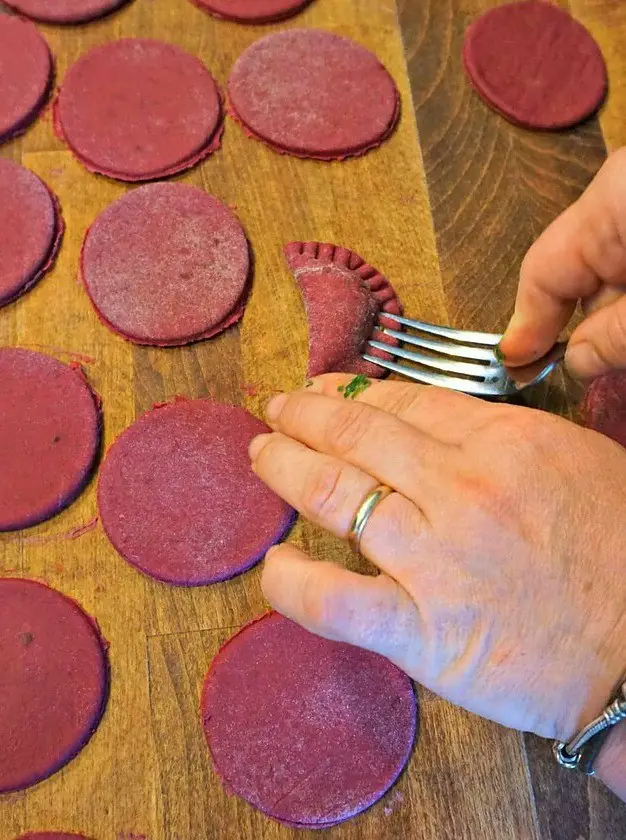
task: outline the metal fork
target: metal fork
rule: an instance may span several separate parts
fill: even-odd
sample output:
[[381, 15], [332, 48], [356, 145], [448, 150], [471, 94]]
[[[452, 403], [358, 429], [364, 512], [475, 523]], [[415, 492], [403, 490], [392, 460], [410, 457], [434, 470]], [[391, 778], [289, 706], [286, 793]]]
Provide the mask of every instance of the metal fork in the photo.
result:
[[385, 313], [384, 318], [396, 322], [401, 326], [417, 331], [419, 335], [378, 325], [380, 331], [406, 345], [419, 348], [422, 352], [409, 350], [404, 346], [395, 346], [373, 339], [368, 342], [368, 347], [383, 351], [391, 356], [411, 363], [401, 364], [364, 352], [363, 358], [386, 369], [421, 383], [447, 388], [482, 397], [511, 397], [546, 378], [565, 357], [566, 342], [556, 344], [548, 354], [533, 364], [519, 368], [506, 368], [498, 358], [495, 351], [503, 335], [452, 329]]

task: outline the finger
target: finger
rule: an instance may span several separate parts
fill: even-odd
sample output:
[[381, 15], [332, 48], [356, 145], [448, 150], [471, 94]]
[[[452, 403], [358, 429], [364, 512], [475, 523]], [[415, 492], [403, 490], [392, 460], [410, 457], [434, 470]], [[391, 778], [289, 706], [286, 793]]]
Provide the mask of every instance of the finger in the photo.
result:
[[614, 302], [595, 311], [575, 330], [569, 344], [565, 360], [569, 372], [574, 376], [584, 379], [596, 377], [612, 370], [626, 368], [626, 297], [622, 296]]
[[583, 311], [586, 317], [599, 310], [614, 303], [626, 294], [626, 288], [622, 287], [614, 287], [602, 286], [598, 293], [584, 300], [582, 305]]
[[333, 640], [347, 642], [381, 654], [409, 673], [414, 673], [420, 653], [421, 623], [417, 607], [408, 594], [396, 581], [384, 574], [374, 577], [362, 576], [331, 563], [312, 560], [293, 546], [286, 544], [272, 550], [267, 556], [262, 573], [262, 586], [265, 596], [275, 609], [313, 632]]
[[[275, 433], [256, 437], [249, 446], [253, 471], [273, 490], [306, 518], [341, 538], [347, 538], [355, 514], [367, 496], [380, 482], [356, 468], [331, 456], [313, 451], [293, 439]], [[424, 514], [410, 501], [398, 493], [394, 493], [378, 504], [367, 522], [361, 540], [361, 552], [380, 568], [394, 576], [401, 574], [429, 531]]]
[[[356, 402], [363, 403], [390, 413], [422, 432], [433, 437], [440, 442], [450, 445], [457, 445], [492, 419], [494, 412], [503, 408], [460, 393], [441, 388], [421, 385], [414, 383], [387, 380], [371, 382], [370, 386], [354, 398]], [[350, 382], [353, 376], [348, 374], [329, 374], [313, 379], [307, 392], [322, 394], [339, 400], [343, 399], [343, 393], [337, 390]]]
[[335, 399], [304, 390], [277, 396], [267, 406], [266, 415], [270, 426], [278, 432], [300, 441], [310, 448], [346, 461], [412, 499], [421, 486], [429, 467], [435, 471], [444, 454], [443, 447], [431, 438], [389, 413], [361, 402]]
[[570, 319], [577, 301], [595, 295], [603, 283], [610, 285], [625, 285], [626, 278], [626, 224], [623, 211], [626, 201], [626, 150], [621, 150], [610, 157], [583, 196], [553, 223], [530, 249], [523, 263], [514, 315], [500, 346], [508, 364], [524, 364], [540, 357], [548, 351]]

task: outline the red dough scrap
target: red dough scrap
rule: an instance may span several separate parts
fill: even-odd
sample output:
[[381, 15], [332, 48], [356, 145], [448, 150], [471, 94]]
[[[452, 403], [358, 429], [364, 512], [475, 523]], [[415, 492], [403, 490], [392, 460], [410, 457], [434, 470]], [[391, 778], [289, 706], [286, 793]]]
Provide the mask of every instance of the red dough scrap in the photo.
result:
[[464, 65], [472, 85], [488, 104], [512, 122], [531, 129], [563, 129], [576, 124], [593, 114], [605, 98], [608, 83], [605, 63], [600, 49], [588, 31], [565, 11], [547, 0], [527, 0], [501, 5], [491, 9], [478, 18], [467, 30], [463, 52]]
[[155, 40], [130, 38], [111, 42], [92, 49], [81, 57], [67, 72], [54, 105], [55, 130], [83, 164], [92, 171], [125, 181], [143, 181], [168, 176], [190, 168], [219, 147], [222, 124], [221, 94], [210, 73], [199, 60], [175, 46]]
[[249, 247], [240, 223], [228, 208], [202, 190], [181, 184], [161, 183], [143, 186], [126, 194], [107, 208], [96, 220], [86, 235], [81, 256], [81, 274], [84, 285], [101, 320], [119, 334], [136, 343], [166, 346], [178, 345], [213, 336], [239, 320], [243, 314], [250, 270]]
[[596, 379], [589, 386], [585, 396], [582, 408], [582, 412], [587, 426], [626, 447], [626, 371], [607, 374]]
[[398, 121], [400, 109], [399, 95], [394, 81], [375, 55], [357, 43], [328, 31], [313, 29], [289, 29], [269, 35], [253, 43], [236, 61], [228, 81], [230, 114], [242, 124], [246, 133], [263, 141], [278, 152], [323, 160], [335, 160], [362, 154], [379, 145], [392, 133]]
[[87, 22], [103, 16], [125, 4], [129, 0], [5, 0], [5, 4], [26, 16], [42, 22], [62, 24]]
[[89, 478], [98, 450], [100, 435], [100, 417], [99, 402], [81, 371], [42, 354], [24, 349], [0, 347], [0, 391], [2, 406], [0, 419], [0, 532], [24, 528], [48, 519], [72, 502]]
[[50, 51], [44, 39], [32, 23], [10, 15], [0, 13], [0, 142], [22, 134], [42, 109], [50, 90], [53, 76], [53, 63]]
[[109, 676], [106, 646], [96, 625], [73, 600], [41, 583], [25, 579], [0, 578], [0, 756], [0, 793], [21, 790], [53, 774], [78, 753], [96, 729], [104, 710], [108, 693]]
[[6, 159], [0, 159], [0, 287], [0, 308], [31, 288], [53, 264], [59, 249], [64, 227], [58, 202], [43, 182], [33, 173], [21, 166]]
[[[348, 372], [378, 378], [385, 376], [388, 371], [361, 358], [368, 340], [372, 338], [392, 346], [398, 346], [398, 341], [375, 328], [377, 322], [392, 329], [398, 329], [397, 322], [384, 318], [385, 314], [402, 315], [402, 307], [389, 281], [374, 268], [352, 251], [332, 244], [292, 242], [285, 247], [284, 251], [288, 265], [300, 288], [304, 300], [309, 330], [309, 356], [307, 376], [311, 377], [330, 372]], [[382, 358], [389, 358], [384, 352], [373, 348], [368, 348], [368, 354]]]
[[327, 828], [360, 813], [382, 797], [403, 770], [414, 744], [417, 726], [416, 698], [409, 678], [384, 657], [347, 644], [327, 640], [310, 633], [274, 611], [251, 622], [228, 640], [215, 656], [205, 680], [200, 706], [204, 729], [215, 769], [228, 792], [233, 792], [273, 818], [296, 828]]
[[108, 452], [101, 470], [98, 489], [99, 512], [105, 532], [122, 557], [148, 575], [169, 583], [187, 586], [205, 585], [230, 578], [252, 567], [285, 535], [294, 520], [293, 510], [255, 476], [250, 466], [247, 447], [254, 436], [270, 431], [265, 425], [243, 409], [202, 399], [192, 400], [181, 399], [150, 411], [125, 430]]
[[217, 17], [237, 22], [253, 24], [273, 22], [293, 16], [309, 4], [312, 0], [253, 0], [253, 3], [249, 0], [191, 0], [195, 5]]

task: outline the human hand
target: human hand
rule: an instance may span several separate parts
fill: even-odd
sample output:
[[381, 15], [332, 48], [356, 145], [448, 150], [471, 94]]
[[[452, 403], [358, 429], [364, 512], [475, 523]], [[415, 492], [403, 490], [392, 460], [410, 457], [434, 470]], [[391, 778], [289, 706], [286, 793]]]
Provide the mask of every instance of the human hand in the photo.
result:
[[507, 363], [512, 366], [524, 365], [541, 357], [550, 349], [573, 315], [577, 302], [581, 300], [586, 319], [572, 332], [565, 363], [573, 375], [583, 378], [591, 378], [626, 365], [626, 147], [611, 155], [585, 193], [547, 229], [529, 250], [522, 265], [515, 312], [500, 347]]
[[311, 388], [275, 398], [268, 407], [268, 419], [275, 432], [255, 439], [249, 448], [255, 473], [307, 518], [344, 539], [362, 499], [382, 482], [396, 491], [378, 505], [365, 528], [360, 549], [382, 571], [378, 577], [362, 576], [327, 562], [314, 562], [290, 544], [274, 548], [267, 556], [261, 584], [273, 607], [320, 635], [358, 645], [385, 655], [422, 684], [455, 703], [502, 724], [566, 741], [605, 707], [626, 667], [623, 639], [626, 622], [626, 578], [623, 561], [626, 452], [605, 437], [539, 411], [481, 401], [444, 390], [394, 382], [376, 382], [354, 401], [343, 399], [336, 389], [351, 377], [332, 375], [316, 379]]

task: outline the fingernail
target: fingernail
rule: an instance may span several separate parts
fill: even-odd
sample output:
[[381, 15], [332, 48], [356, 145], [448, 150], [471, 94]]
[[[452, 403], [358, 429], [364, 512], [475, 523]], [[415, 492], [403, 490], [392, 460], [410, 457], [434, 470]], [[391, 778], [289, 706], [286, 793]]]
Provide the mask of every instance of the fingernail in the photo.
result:
[[501, 348], [501, 344], [497, 344], [494, 350], [495, 357], [500, 364], [504, 364], [505, 360], [505, 356]]
[[250, 441], [248, 452], [250, 459], [253, 463], [256, 461], [260, 454], [267, 444], [272, 436], [272, 433], [266, 433], [257, 436]]
[[511, 332], [515, 332], [516, 326], [516, 318], [514, 314], [509, 321], [503, 333], [500, 343], [498, 344], [498, 348], [500, 348], [502, 343], [507, 341], [508, 337]]
[[565, 362], [567, 369], [573, 376], [583, 379], [588, 379], [601, 374], [606, 371], [606, 365], [601, 358], [593, 345], [587, 341], [583, 341], [569, 346], [566, 353]]
[[275, 545], [270, 547], [267, 551], [265, 555], [265, 559], [268, 559], [279, 550], [280, 546], [279, 545]]
[[269, 422], [272, 423], [277, 421], [281, 413], [288, 398], [287, 394], [279, 394], [271, 399], [266, 408], [266, 417]]

